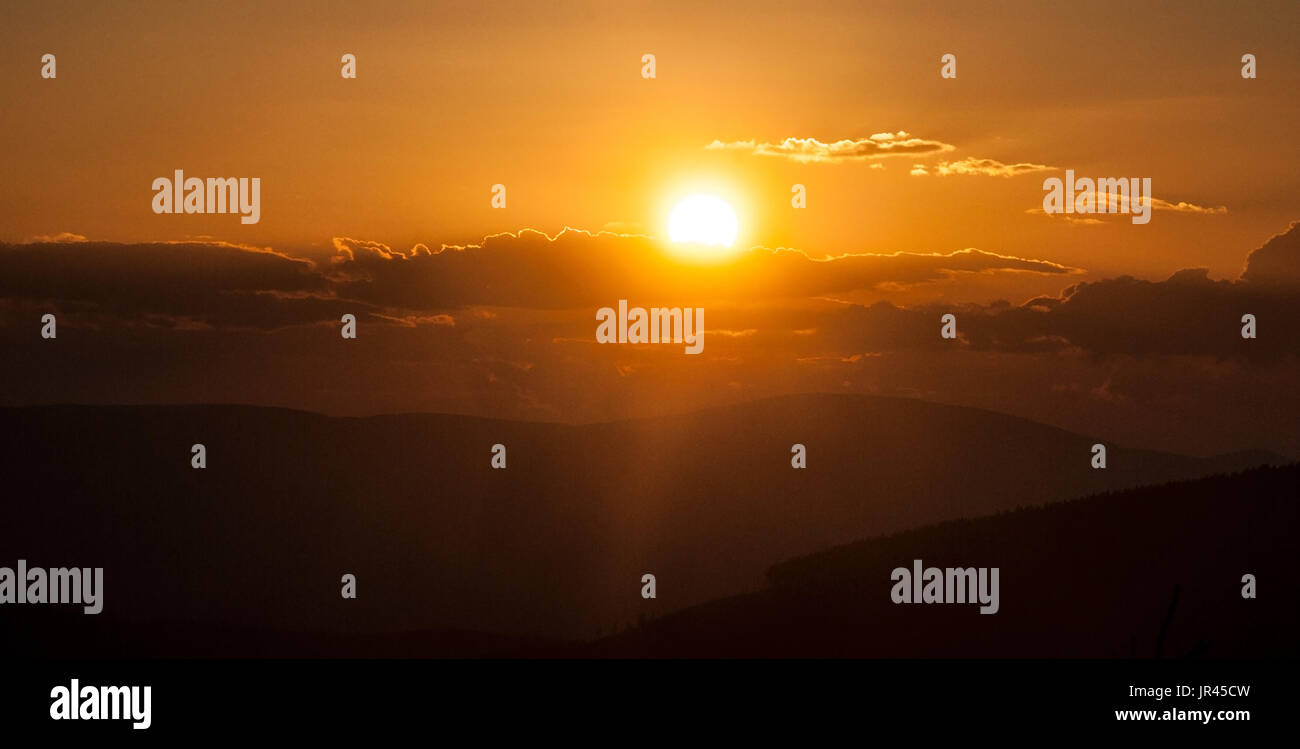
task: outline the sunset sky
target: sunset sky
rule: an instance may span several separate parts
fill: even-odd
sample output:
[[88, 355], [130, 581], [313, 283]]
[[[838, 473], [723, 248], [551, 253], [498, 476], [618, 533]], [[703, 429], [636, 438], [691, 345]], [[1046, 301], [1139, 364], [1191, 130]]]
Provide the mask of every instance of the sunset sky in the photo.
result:
[[[783, 392], [830, 390], [904, 395], [992, 408], [1148, 446], [1202, 453], [1256, 447], [1296, 453], [1296, 361], [1295, 309], [1300, 235], [1289, 233], [1243, 278], [1248, 256], [1299, 219], [1300, 9], [1294, 2], [1154, 3], [721, 3], [651, 2], [6, 3], [0, 10], [0, 347], [39, 371], [5, 367], [3, 403], [240, 401], [349, 413], [431, 409], [563, 421], [643, 415]], [[593, 310], [620, 300], [710, 308], [705, 356], [592, 345]], [[1071, 170], [1088, 177], [1151, 177], [1157, 209], [1146, 226], [1119, 215], [1080, 221], [1042, 214], [1043, 180]], [[178, 168], [189, 176], [261, 178], [261, 222], [243, 226], [235, 215], [154, 215], [150, 183]], [[721, 195], [740, 219], [735, 258], [719, 265], [688, 264], [664, 250], [668, 211], [691, 193]], [[958, 311], [964, 338], [959, 362], [936, 336], [941, 312]], [[1241, 313], [1274, 314], [1254, 348], [1241, 349]], [[58, 348], [41, 347], [34, 321], [51, 308], [61, 312]], [[347, 311], [362, 318], [363, 332], [350, 350], [338, 349], [338, 317]], [[957, 79], [940, 78], [941, 55], [957, 55]], [[40, 78], [42, 54], [57, 55], [57, 79]], [[357, 79], [340, 78], [342, 54], [357, 55]], [[1241, 78], [1242, 54], [1258, 57], [1258, 79]], [[807, 186], [807, 209], [790, 207], [794, 183]], [[642, 54], [656, 55], [657, 78], [642, 79]], [[507, 208], [489, 205], [495, 183], [507, 186]]]

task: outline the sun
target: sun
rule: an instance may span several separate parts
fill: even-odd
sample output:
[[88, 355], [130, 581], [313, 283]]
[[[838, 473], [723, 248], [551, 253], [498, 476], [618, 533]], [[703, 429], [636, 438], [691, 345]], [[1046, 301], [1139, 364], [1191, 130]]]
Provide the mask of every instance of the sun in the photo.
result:
[[668, 220], [669, 239], [674, 243], [699, 245], [713, 247], [731, 247], [735, 242], [739, 228], [739, 223], [735, 212], [727, 202], [717, 196], [709, 194], [695, 194], [680, 200], [673, 209]]

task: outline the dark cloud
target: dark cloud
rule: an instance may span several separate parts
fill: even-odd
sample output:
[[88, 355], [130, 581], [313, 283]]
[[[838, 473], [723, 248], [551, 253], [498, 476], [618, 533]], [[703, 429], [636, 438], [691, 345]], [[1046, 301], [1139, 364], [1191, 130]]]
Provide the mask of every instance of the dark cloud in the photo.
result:
[[753, 249], [724, 266], [700, 266], [676, 258], [655, 240], [640, 236], [567, 230], [552, 238], [534, 230], [488, 237], [480, 246], [395, 249], [374, 241], [335, 238], [336, 257], [322, 265], [277, 251], [217, 242], [110, 243], [83, 239], [0, 245], [0, 300], [72, 314], [80, 325], [111, 321], [179, 328], [229, 327], [266, 329], [336, 320], [345, 311], [393, 325], [447, 324], [454, 312], [471, 306], [550, 310], [606, 306], [624, 297], [645, 304], [689, 305], [763, 302], [943, 280], [962, 273], [1030, 272], [1057, 275], [1073, 270], [1060, 265], [969, 249], [945, 254], [863, 254], [816, 260], [797, 250]]
[[[87, 241], [0, 245], [0, 296], [9, 312], [52, 306], [92, 325], [111, 319], [182, 330], [225, 327], [266, 329], [337, 321], [345, 311], [378, 324], [451, 328], [465, 320], [465, 310], [500, 309], [535, 310], [536, 336], [585, 339], [590, 309], [627, 299], [643, 305], [709, 306], [711, 329], [757, 332], [731, 336], [737, 346], [756, 345], [783, 330], [806, 330], [802, 343], [824, 348], [808, 355], [851, 356], [863, 352], [939, 348], [939, 317], [949, 311], [959, 316], [960, 345], [975, 351], [1038, 352], [1075, 349], [1093, 354], [1234, 356], [1266, 361], [1297, 352], [1293, 321], [1300, 281], [1300, 225], [1252, 252], [1240, 280], [1211, 280], [1204, 270], [1186, 269], [1161, 282], [1124, 277], [1074, 284], [1057, 296], [1039, 296], [1021, 304], [896, 306], [885, 301], [871, 306], [807, 303], [860, 290], [888, 291], [974, 273], [1028, 272], [1065, 277], [1077, 270], [1057, 264], [969, 249], [947, 253], [852, 254], [818, 260], [796, 250], [755, 248], [722, 266], [690, 265], [648, 237], [567, 230], [553, 238], [534, 231], [490, 236], [479, 246], [395, 250], [377, 242], [338, 237], [333, 261], [320, 265], [275, 251], [215, 242], [121, 244]], [[580, 310], [571, 328], [547, 329], [545, 311]], [[1241, 316], [1255, 314], [1260, 336], [1250, 342], [1240, 338]]]
[[[937, 349], [945, 345], [958, 345], [974, 351], [1025, 353], [1072, 350], [1099, 356], [1135, 356], [1186, 355], [1236, 359], [1266, 363], [1300, 355], [1300, 336], [1296, 332], [1297, 311], [1300, 307], [1300, 227], [1296, 225], [1251, 254], [1246, 272], [1237, 280], [1212, 280], [1205, 269], [1183, 269], [1162, 281], [1148, 281], [1126, 276], [1072, 285], [1057, 297], [1036, 297], [1016, 306], [1005, 302], [988, 305], [926, 305], [901, 309], [884, 301], [868, 307], [853, 306], [799, 324], [819, 327], [825, 341], [840, 351]], [[955, 344], [939, 339], [940, 316], [948, 311], [958, 316], [959, 343]], [[1257, 339], [1241, 338], [1244, 314], [1256, 318]]]
[[744, 252], [735, 261], [719, 266], [700, 265], [677, 259], [656, 240], [647, 237], [567, 230], [552, 238], [535, 231], [491, 236], [478, 246], [446, 247], [433, 251], [422, 245], [404, 252], [377, 243], [345, 238], [333, 240], [338, 252], [329, 271], [340, 296], [416, 310], [449, 309], [475, 305], [557, 309], [607, 305], [622, 297], [648, 304], [694, 305], [715, 302], [753, 303], [875, 288], [882, 284], [916, 284], [944, 279], [959, 273], [991, 273], [1009, 271], [1064, 275], [1078, 270], [1054, 263], [969, 249], [948, 253], [852, 254], [817, 260], [798, 250], [757, 248]]
[[82, 317], [107, 318], [171, 327], [225, 326], [267, 328], [318, 321], [337, 308], [328, 283], [311, 262], [269, 250], [216, 242], [113, 243], [83, 240], [0, 245], [0, 299], [73, 311]]
[[1292, 224], [1287, 231], [1273, 237], [1264, 245], [1251, 253], [1248, 258], [1246, 268], [1241, 277], [1243, 281], [1262, 286], [1281, 286], [1300, 287], [1300, 221]]
[[[1205, 269], [1182, 269], [1163, 281], [1148, 281], [1125, 277], [1078, 284], [1067, 289], [1056, 305], [1043, 305], [1036, 299], [986, 329], [977, 323], [972, 332], [972, 344], [994, 345], [997, 333], [1010, 329], [1014, 340], [1025, 341], [1034, 334], [1057, 337], [1091, 353], [1131, 355], [1184, 354], [1272, 361], [1285, 356], [1300, 356], [1300, 337], [1295, 329], [1300, 304], [1300, 227], [1295, 225], [1250, 254], [1246, 272], [1237, 280], [1212, 280]], [[1241, 337], [1243, 315], [1255, 315], [1258, 338], [1249, 341]]]

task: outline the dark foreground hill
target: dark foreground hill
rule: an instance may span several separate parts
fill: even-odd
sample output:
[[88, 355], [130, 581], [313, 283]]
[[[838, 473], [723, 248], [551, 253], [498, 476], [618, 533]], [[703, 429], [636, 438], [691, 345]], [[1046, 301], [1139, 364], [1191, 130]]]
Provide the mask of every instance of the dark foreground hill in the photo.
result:
[[[1297, 493], [1300, 465], [1292, 465], [1138, 489], [966, 521], [955, 521], [836, 548], [773, 566], [768, 589], [691, 608], [602, 641], [580, 651], [589, 656], [728, 657], [1296, 657], [1300, 627], [1300, 558], [1297, 554]], [[893, 603], [891, 570], [911, 566], [914, 558], [936, 567], [1000, 567], [1000, 610], [983, 616], [975, 605]], [[1255, 576], [1257, 598], [1242, 598], [1242, 577]]]
[[[902, 399], [800, 395], [667, 418], [582, 426], [516, 423], [443, 414], [336, 418], [285, 410], [230, 406], [130, 407], [41, 407], [0, 409], [0, 470], [6, 495], [0, 527], [0, 565], [105, 567], [105, 613], [71, 618], [77, 642], [111, 652], [134, 631], [172, 632], [167, 653], [269, 653], [291, 633], [317, 633], [325, 651], [336, 636], [383, 634], [399, 652], [404, 631], [448, 631], [447, 644], [424, 648], [430, 655], [458, 651], [465, 630], [504, 633], [508, 641], [466, 648], [475, 653], [518, 644], [516, 637], [593, 638], [636, 621], [764, 586], [764, 571], [774, 563], [852, 541], [943, 521], [1140, 485], [1237, 469], [1269, 460], [1256, 454], [1203, 459], [1110, 447], [1106, 470], [1090, 468], [1091, 444], [1105, 441], [990, 412]], [[69, 608], [14, 605], [0, 609], [9, 647], [22, 652], [34, 629], [56, 630], [47, 620]], [[640, 576], [648, 571], [658, 576], [658, 599], [642, 601]], [[791, 444], [807, 445], [808, 469], [791, 469]], [[357, 575], [358, 599], [340, 598], [340, 576]], [[492, 444], [507, 445], [507, 469], [490, 468]], [[191, 468], [191, 444], [207, 447], [207, 468]]]

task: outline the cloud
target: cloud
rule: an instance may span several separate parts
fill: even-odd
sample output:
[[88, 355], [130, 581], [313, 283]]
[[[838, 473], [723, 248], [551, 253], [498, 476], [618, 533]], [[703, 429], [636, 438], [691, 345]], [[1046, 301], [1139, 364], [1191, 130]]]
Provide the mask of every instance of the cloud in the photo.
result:
[[938, 176], [950, 176], [954, 175], [1008, 177], [1038, 172], [1055, 170], [1057, 167], [1024, 162], [1013, 164], [1007, 164], [991, 159], [968, 158], [958, 161], [940, 163], [933, 167], [933, 172], [929, 172], [923, 165], [915, 164], [912, 172], [912, 176], [926, 176], [931, 173]]
[[773, 299], [798, 298], [876, 288], [883, 284], [906, 285], [944, 280], [958, 273], [1025, 272], [1064, 275], [1078, 270], [1047, 261], [1014, 257], [970, 248], [947, 253], [861, 253], [816, 260], [800, 250], [756, 248], [741, 253], [731, 262], [717, 266], [699, 266], [676, 258], [652, 238], [566, 229], [554, 238], [532, 230], [488, 237], [482, 244], [431, 251], [422, 245], [402, 253], [379, 243], [336, 237], [337, 253], [328, 271], [339, 297], [360, 299], [372, 305], [417, 310], [445, 310], [473, 306], [560, 309], [605, 305], [621, 298], [671, 306], [719, 301], [754, 303]]
[[[1300, 286], [1269, 288], [1250, 281], [1211, 280], [1206, 269], [1184, 269], [1159, 282], [1123, 277], [1078, 284], [1063, 291], [1059, 303], [1044, 311], [1018, 308], [969, 328], [973, 345], [1008, 348], [1035, 338], [1048, 337], [1093, 354], [1143, 356], [1168, 355], [1195, 355], [1272, 362], [1284, 356], [1300, 354], [1297, 334], [1283, 321], [1293, 316], [1300, 299]], [[1242, 315], [1253, 314], [1267, 333], [1252, 341], [1241, 338]]]
[[[752, 346], [777, 340], [808, 349], [804, 355], [849, 357], [862, 351], [941, 350], [937, 321], [943, 312], [958, 314], [962, 348], [1007, 353], [1083, 352], [1093, 355], [1203, 355], [1269, 362], [1298, 352], [1292, 320], [1300, 292], [1300, 223], [1251, 253], [1240, 279], [1212, 280], [1204, 269], [1185, 269], [1160, 282], [1124, 277], [1072, 284], [1056, 296], [1039, 296], [1020, 304], [896, 306], [887, 302], [865, 305], [831, 301], [864, 290], [885, 294], [972, 274], [1030, 273], [1065, 279], [1082, 271], [1045, 260], [1010, 256], [972, 248], [948, 252], [853, 253], [820, 259], [790, 248], [754, 248], [719, 266], [697, 266], [676, 258], [651, 238], [566, 229], [553, 237], [534, 230], [489, 236], [480, 245], [394, 249], [380, 242], [339, 237], [331, 262], [319, 264], [275, 251], [233, 244], [191, 242], [130, 244], [79, 242], [0, 245], [0, 296], [5, 310], [58, 309], [76, 321], [119, 322], [178, 330], [263, 329], [334, 323], [347, 311], [386, 326], [482, 337], [484, 330], [534, 331], [537, 340], [585, 339], [591, 310], [626, 298], [647, 306], [708, 306], [714, 346]], [[1241, 315], [1256, 314], [1261, 333], [1257, 340], [1240, 339]]]
[[[1133, 199], [1128, 196], [1107, 194], [1105, 202], [1109, 209], [1107, 213], [1081, 214], [1047, 214], [1041, 206], [1026, 210], [1025, 213], [1033, 215], [1044, 215], [1054, 218], [1063, 218], [1068, 223], [1084, 225], [1100, 225], [1106, 222], [1102, 219], [1113, 219], [1122, 218], [1129, 221]], [[1151, 208], [1156, 211], [1202, 215], [1225, 215], [1228, 211], [1226, 206], [1209, 207], [1182, 201], [1174, 202], [1158, 198], [1151, 198]]]
[[59, 243], [82, 242], [87, 241], [87, 237], [79, 234], [68, 232], [61, 232], [51, 235], [40, 235], [30, 238], [28, 243]]
[[487, 321], [504, 309], [545, 311], [595, 308], [628, 298], [647, 305], [755, 304], [869, 290], [884, 292], [949, 280], [960, 274], [1032, 273], [1061, 276], [1078, 271], [1054, 263], [970, 249], [944, 253], [860, 253], [817, 259], [797, 250], [756, 248], [741, 252], [732, 263], [701, 267], [671, 255], [658, 240], [643, 236], [568, 230], [553, 237], [532, 230], [488, 236], [480, 245], [430, 247], [421, 243], [403, 251], [375, 241], [341, 237], [334, 239], [335, 256], [321, 264], [274, 250], [228, 243], [191, 241], [128, 244], [93, 241], [0, 244], [0, 297], [11, 310], [60, 312], [61, 323], [90, 326], [124, 324], [190, 330], [232, 328], [272, 329], [335, 322], [345, 312], [389, 326], [453, 328], [461, 324], [460, 310]]
[[1261, 247], [1252, 252], [1248, 257], [1246, 267], [1240, 280], [1261, 286], [1285, 286], [1300, 287], [1300, 222], [1291, 224], [1288, 230], [1271, 238]]
[[335, 310], [328, 282], [317, 271], [313, 263], [275, 251], [220, 242], [161, 242], [132, 244], [67, 240], [21, 244], [0, 244], [0, 299], [64, 311], [79, 319], [111, 318], [140, 324], [165, 327], [238, 326], [265, 328], [318, 321]]
[[375, 312], [373, 318], [386, 320], [405, 327], [416, 327], [422, 325], [449, 326], [455, 326], [455, 320], [453, 316], [445, 314], [419, 315], [414, 314], [399, 316]]
[[841, 140], [833, 142], [822, 142], [814, 138], [787, 138], [779, 143], [758, 142], [753, 140], [728, 142], [716, 140], [705, 147], [711, 150], [733, 150], [746, 151], [755, 155], [780, 157], [802, 163], [829, 163], [875, 159], [889, 156], [922, 155], [941, 153], [954, 150], [954, 146], [943, 142], [915, 137], [904, 131], [879, 133], [866, 138]]
[[[1227, 206], [1219, 206], [1209, 207], [1180, 201], [1175, 203], [1157, 198], [1153, 200], [1153, 209], [1173, 212], [1212, 215], [1224, 214], [1228, 212]], [[1125, 203], [1121, 198], [1118, 204]], [[1117, 203], [1112, 199], [1111, 204]]]
[[[971, 350], [1007, 353], [1076, 352], [1094, 356], [1197, 356], [1267, 363], [1300, 356], [1300, 334], [1292, 323], [1300, 306], [1300, 222], [1250, 254], [1246, 272], [1237, 280], [1212, 280], [1204, 268], [1183, 269], [1158, 282], [1125, 276], [1071, 285], [1056, 297], [1036, 297], [1016, 306], [1005, 302], [983, 305], [926, 305], [901, 309], [885, 301], [869, 306], [851, 305], [817, 319], [800, 321], [800, 326], [816, 326], [819, 337], [843, 355], [854, 350], [936, 350], [953, 344], [938, 338], [939, 317], [948, 311], [957, 315], [962, 346]], [[1241, 338], [1242, 315], [1255, 315], [1260, 335], [1250, 340]]]

